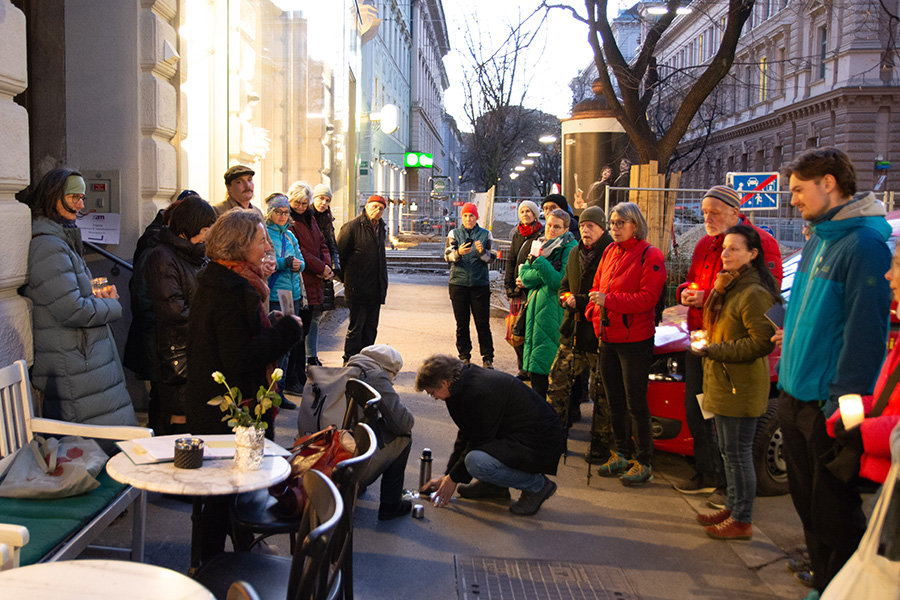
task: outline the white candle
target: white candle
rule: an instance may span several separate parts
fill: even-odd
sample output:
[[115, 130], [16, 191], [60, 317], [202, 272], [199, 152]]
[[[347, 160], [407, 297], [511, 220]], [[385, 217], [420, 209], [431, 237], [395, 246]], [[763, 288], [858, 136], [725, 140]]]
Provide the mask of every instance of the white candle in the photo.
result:
[[845, 429], [849, 430], [861, 424], [864, 418], [864, 410], [861, 397], [855, 394], [848, 394], [839, 397], [839, 405], [841, 412], [841, 416]]

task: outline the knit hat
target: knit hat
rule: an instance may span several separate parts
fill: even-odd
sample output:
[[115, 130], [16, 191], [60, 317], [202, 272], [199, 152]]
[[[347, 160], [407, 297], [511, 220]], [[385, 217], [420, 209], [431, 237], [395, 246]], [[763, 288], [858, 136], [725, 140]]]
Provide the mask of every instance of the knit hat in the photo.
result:
[[540, 215], [540, 209], [535, 202], [528, 200], [524, 200], [519, 205], [519, 210], [524, 207], [531, 211], [535, 218], [538, 219]]
[[477, 220], [478, 216], [478, 212], [477, 207], [474, 203], [468, 202], [463, 205], [461, 212], [461, 215], [469, 214], [470, 213], [474, 215]]
[[376, 362], [385, 370], [395, 375], [402, 369], [403, 363], [402, 357], [398, 351], [387, 345], [383, 344], [378, 344], [365, 347], [359, 353], [370, 358]]
[[386, 208], [387, 206], [387, 202], [382, 196], [376, 195], [370, 195], [367, 201], [367, 205], [369, 203], [376, 202], [382, 204], [382, 206]]
[[73, 194], [77, 194], [84, 195], [86, 192], [86, 185], [84, 179], [78, 175], [69, 175], [66, 181], [64, 195]]
[[711, 197], [716, 199], [728, 205], [736, 208], [740, 208], [741, 202], [741, 198], [737, 192], [733, 189], [723, 185], [716, 185], [709, 190], [704, 194], [704, 198]]
[[561, 209], [571, 213], [567, 199], [563, 195], [559, 194], [550, 194], [544, 198], [542, 202], [542, 206], [548, 202], [552, 202], [558, 205]]
[[176, 201], [180, 201], [193, 196], [200, 197], [200, 195], [195, 191], [189, 189], [185, 189], [177, 197]]
[[290, 205], [286, 196], [279, 194], [272, 194], [266, 201], [266, 214], [267, 218], [275, 209], [284, 208], [290, 209]]
[[235, 179], [241, 176], [249, 174], [251, 176], [255, 175], [255, 171], [244, 165], [236, 165], [229, 168], [224, 174], [224, 178], [226, 186], [230, 184]]
[[312, 197], [315, 198], [321, 196], [327, 196], [330, 200], [333, 196], [332, 191], [328, 185], [324, 184], [319, 184], [314, 187]]
[[606, 216], [604, 210], [598, 206], [591, 206], [583, 210], [579, 218], [579, 224], [588, 221], [595, 223], [604, 230], [607, 228], [606, 221]]

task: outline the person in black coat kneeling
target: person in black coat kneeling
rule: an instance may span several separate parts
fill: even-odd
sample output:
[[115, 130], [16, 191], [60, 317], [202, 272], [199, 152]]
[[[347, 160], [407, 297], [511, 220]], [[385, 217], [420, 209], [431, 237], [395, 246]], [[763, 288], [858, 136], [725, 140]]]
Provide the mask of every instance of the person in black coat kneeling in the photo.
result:
[[553, 409], [534, 391], [514, 376], [501, 372], [464, 364], [460, 359], [440, 354], [428, 357], [418, 371], [415, 386], [417, 391], [424, 391], [436, 399], [445, 401], [451, 417], [459, 429], [455, 445], [444, 476], [429, 481], [421, 491], [436, 492], [434, 502], [436, 507], [445, 507], [456, 490], [462, 498], [504, 500], [510, 499], [509, 487], [521, 489], [520, 500], [510, 503], [509, 510], [516, 515], [533, 515], [558, 487], [546, 475], [555, 475], [559, 458], [565, 447], [564, 431]]

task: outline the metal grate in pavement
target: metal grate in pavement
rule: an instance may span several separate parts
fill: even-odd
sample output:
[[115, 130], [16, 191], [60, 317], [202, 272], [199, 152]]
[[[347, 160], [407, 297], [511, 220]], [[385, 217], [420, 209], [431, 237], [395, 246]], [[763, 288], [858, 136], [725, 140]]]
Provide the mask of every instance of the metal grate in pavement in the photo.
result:
[[622, 569], [617, 567], [543, 560], [508, 559], [487, 557], [455, 556], [459, 600], [638, 600], [637, 596]]

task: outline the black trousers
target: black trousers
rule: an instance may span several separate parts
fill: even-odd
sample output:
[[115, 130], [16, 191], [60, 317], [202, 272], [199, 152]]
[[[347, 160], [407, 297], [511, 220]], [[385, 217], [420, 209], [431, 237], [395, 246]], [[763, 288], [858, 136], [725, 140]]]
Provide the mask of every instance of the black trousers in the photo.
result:
[[689, 430], [694, 440], [694, 463], [696, 472], [702, 475], [706, 484], [725, 485], [724, 463], [719, 449], [714, 419], [704, 419], [696, 396], [703, 392], [703, 366], [702, 357], [686, 351], [685, 356], [685, 405], [686, 421]]
[[349, 323], [344, 346], [344, 361], [359, 353], [362, 349], [375, 343], [380, 313], [381, 304], [351, 303], [349, 309]]
[[794, 506], [803, 525], [813, 576], [813, 586], [821, 593], [856, 549], [866, 529], [866, 521], [858, 488], [854, 482], [847, 484], [838, 479], [828, 471], [820, 457], [832, 448], [834, 441], [826, 432], [826, 418], [817, 402], [800, 401], [782, 391], [777, 415], [783, 438], [783, 451], [788, 474], [789, 489]]
[[[633, 458], [645, 465], [650, 465], [653, 449], [653, 444], [650, 413], [647, 402], [648, 377], [653, 354], [654, 337], [639, 342], [613, 343], [603, 342], [600, 347], [599, 364], [601, 376], [610, 410], [611, 421], [617, 452], [627, 458]], [[629, 433], [628, 422], [629, 418], [631, 422], [631, 430]]]
[[478, 339], [480, 352], [484, 360], [493, 360], [494, 352], [492, 337], [490, 327], [490, 286], [469, 287], [449, 284], [449, 293], [456, 323], [456, 345], [460, 359], [471, 359], [472, 344], [470, 334], [470, 315], [474, 318]]

